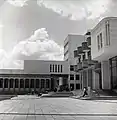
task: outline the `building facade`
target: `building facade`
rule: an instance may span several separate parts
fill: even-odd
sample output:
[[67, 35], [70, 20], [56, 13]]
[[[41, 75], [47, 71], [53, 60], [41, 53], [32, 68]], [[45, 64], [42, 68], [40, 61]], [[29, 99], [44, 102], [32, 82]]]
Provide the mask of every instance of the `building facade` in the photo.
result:
[[68, 61], [69, 69], [69, 74], [68, 79], [69, 87], [75, 90], [78, 89], [82, 88], [80, 86], [81, 81], [80, 79], [80, 75], [79, 73], [75, 71], [75, 66], [76, 68], [77, 62], [78, 61], [74, 56], [74, 52], [73, 52], [76, 48], [77, 50], [77, 46], [82, 43], [85, 39], [84, 35], [77, 35], [69, 34], [66, 38], [64, 42], [64, 60], [67, 61]]
[[94, 29], [92, 29], [91, 35], [92, 39], [91, 43], [92, 53], [92, 59], [94, 60], [98, 60], [100, 62], [101, 66], [101, 82], [99, 83], [100, 80], [98, 75], [95, 79], [97, 79], [98, 83], [97, 86], [98, 88], [101, 83], [102, 89], [117, 89], [117, 56], [117, 46], [117, 17], [107, 17], [102, 20], [96, 25]]

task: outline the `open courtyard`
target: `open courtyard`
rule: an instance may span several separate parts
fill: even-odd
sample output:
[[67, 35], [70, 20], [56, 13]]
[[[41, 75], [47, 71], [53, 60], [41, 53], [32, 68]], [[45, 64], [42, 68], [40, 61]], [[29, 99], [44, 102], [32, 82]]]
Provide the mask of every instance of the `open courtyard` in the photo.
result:
[[28, 95], [20, 95], [22, 96], [15, 97], [11, 99], [8, 100], [0, 101], [0, 120], [116, 120], [117, 118], [117, 100], [91, 100], [93, 101], [87, 100], [81, 100], [70, 98], [40, 98], [36, 96]]

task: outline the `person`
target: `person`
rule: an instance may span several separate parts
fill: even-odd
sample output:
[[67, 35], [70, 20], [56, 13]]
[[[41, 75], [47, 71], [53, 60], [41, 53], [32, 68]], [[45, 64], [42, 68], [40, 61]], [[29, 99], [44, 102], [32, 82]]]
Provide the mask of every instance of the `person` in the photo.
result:
[[83, 94], [82, 98], [83, 96], [84, 98], [87, 94], [88, 95], [86, 87], [84, 87]]

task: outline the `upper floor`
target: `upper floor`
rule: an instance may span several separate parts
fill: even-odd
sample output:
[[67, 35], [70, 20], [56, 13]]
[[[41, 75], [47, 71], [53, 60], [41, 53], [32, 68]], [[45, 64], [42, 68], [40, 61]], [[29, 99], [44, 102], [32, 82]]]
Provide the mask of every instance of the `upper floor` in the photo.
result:
[[91, 34], [91, 51], [92, 59], [94, 60], [103, 61], [101, 60], [106, 60], [116, 55], [117, 55], [116, 47], [117, 45], [117, 17], [108, 17], [103, 19], [92, 29]]

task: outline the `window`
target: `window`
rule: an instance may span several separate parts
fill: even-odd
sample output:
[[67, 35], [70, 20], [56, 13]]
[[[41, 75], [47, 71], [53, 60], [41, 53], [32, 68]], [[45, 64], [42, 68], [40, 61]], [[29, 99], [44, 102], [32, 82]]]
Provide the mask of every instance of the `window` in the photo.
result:
[[36, 88], [39, 88], [39, 79], [36, 79]]
[[31, 81], [30, 88], [34, 88], [34, 79], [31, 79]]
[[76, 84], [76, 89], [80, 89], [80, 84]]
[[19, 83], [18, 79], [15, 79], [15, 88], [18, 88], [18, 81]]
[[4, 87], [3, 86], [3, 80], [4, 79], [0, 78], [0, 88]]
[[57, 65], [55, 65], [55, 72], [57, 72]]
[[25, 88], [29, 88], [29, 79], [25, 79]]
[[52, 72], [52, 65], [50, 63], [50, 72]]
[[61, 73], [62, 71], [62, 64], [61, 66]]
[[103, 46], [103, 44], [102, 33], [100, 33], [97, 37], [97, 45], [99, 51]]
[[70, 71], [74, 71], [74, 66], [72, 65], [70, 65]]
[[10, 88], [13, 88], [13, 83], [15, 82], [14, 79], [10, 79]]
[[58, 72], [60, 72], [60, 65], [58, 65]]
[[49, 88], [49, 79], [46, 79], [46, 88]]
[[98, 50], [100, 50], [100, 45], [99, 36], [98, 34], [97, 39]]
[[102, 38], [102, 33], [100, 33], [100, 47], [102, 48], [103, 47]]
[[22, 79], [20, 79], [20, 88], [24, 88], [24, 80]]
[[74, 75], [70, 75], [70, 80], [74, 80]]
[[44, 88], [45, 86], [45, 79], [41, 79], [41, 88]]
[[76, 80], [79, 80], [80, 76], [79, 78], [79, 75], [76, 75]]
[[65, 57], [68, 53], [68, 49], [64, 54]]
[[68, 41], [64, 46], [65, 49], [68, 44]]
[[106, 45], [110, 45], [110, 30], [109, 21], [106, 21], [106, 26], [105, 24], [106, 30]]
[[53, 66], [53, 73], [54, 71], [54, 64]]

